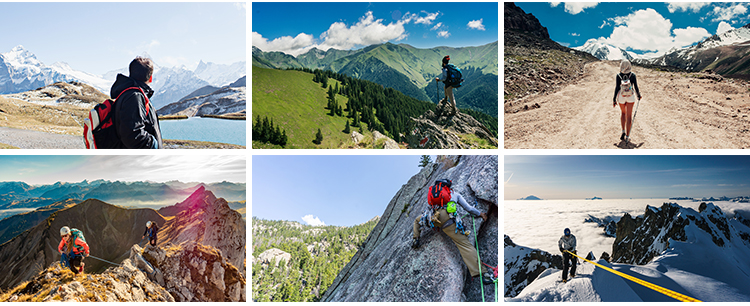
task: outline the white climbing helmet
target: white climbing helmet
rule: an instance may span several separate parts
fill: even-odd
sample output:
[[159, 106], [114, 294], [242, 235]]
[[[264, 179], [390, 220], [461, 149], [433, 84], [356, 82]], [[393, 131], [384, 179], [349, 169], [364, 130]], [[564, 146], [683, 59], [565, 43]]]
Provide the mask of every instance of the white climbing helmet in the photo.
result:
[[147, 221], [146, 224], [147, 227], [151, 227], [152, 222], [151, 221]]
[[70, 233], [70, 231], [69, 227], [65, 226], [63, 226], [60, 230], [60, 235], [62, 236], [66, 235]]

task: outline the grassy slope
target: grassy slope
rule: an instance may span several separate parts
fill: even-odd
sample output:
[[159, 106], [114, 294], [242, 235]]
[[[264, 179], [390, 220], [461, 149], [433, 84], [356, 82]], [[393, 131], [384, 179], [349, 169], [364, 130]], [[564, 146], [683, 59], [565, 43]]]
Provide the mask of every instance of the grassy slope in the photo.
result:
[[[293, 71], [275, 70], [253, 67], [253, 94], [252, 98], [253, 122], [259, 114], [262, 119], [265, 115], [285, 131], [288, 137], [288, 143], [286, 148], [339, 148], [351, 142], [349, 135], [342, 132], [346, 123], [347, 117], [333, 117], [328, 115], [327, 104], [327, 90], [312, 81], [313, 75], [299, 71]], [[317, 145], [312, 142], [319, 127], [322, 132], [324, 139], [321, 145]], [[253, 142], [253, 148], [280, 148], [277, 146]], [[345, 106], [349, 98], [337, 94], [336, 98], [339, 105]], [[329, 78], [329, 85], [334, 85], [337, 81]], [[365, 136], [370, 135], [365, 126], [363, 127]], [[352, 127], [353, 131], [358, 129]]]

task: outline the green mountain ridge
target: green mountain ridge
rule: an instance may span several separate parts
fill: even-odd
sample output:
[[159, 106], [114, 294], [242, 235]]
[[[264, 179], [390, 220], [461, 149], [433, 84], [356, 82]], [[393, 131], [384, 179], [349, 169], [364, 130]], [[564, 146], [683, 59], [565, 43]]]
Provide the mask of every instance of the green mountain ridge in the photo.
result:
[[[498, 41], [486, 45], [456, 48], [442, 46], [428, 49], [421, 49], [405, 44], [388, 43], [373, 45], [357, 50], [346, 51], [331, 49], [325, 51], [313, 49], [296, 57], [279, 52], [265, 52], [253, 46], [253, 66], [265, 68], [304, 68], [328, 70], [373, 82], [396, 89], [411, 97], [424, 101], [439, 102], [433, 91], [435, 79], [441, 72], [442, 57], [450, 55], [452, 63], [463, 70], [473, 70], [474, 77], [468, 79], [464, 71], [464, 86], [453, 91], [459, 108], [470, 108], [497, 117], [498, 97], [497, 93], [498, 75]], [[481, 88], [480, 92], [475, 90]]]

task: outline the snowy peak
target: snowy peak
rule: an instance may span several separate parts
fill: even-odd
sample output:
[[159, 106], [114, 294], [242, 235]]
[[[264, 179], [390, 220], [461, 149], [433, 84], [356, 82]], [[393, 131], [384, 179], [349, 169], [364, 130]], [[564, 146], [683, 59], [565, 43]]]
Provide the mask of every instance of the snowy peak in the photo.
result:
[[750, 41], [750, 24], [749, 24], [742, 27], [730, 30], [710, 37], [706, 39], [702, 42], [697, 45], [697, 49], [708, 49], [717, 47], [730, 45], [742, 43]]
[[604, 43], [596, 39], [589, 39], [584, 45], [577, 47], [573, 48], [573, 49], [591, 54], [595, 57], [601, 60], [621, 60], [623, 59], [632, 60], [633, 58], [628, 52], [622, 49], [609, 44]]
[[0, 54], [6, 61], [17, 64], [24, 65], [28, 65], [39, 66], [43, 65], [36, 57], [34, 54], [27, 50], [21, 45], [15, 47], [9, 52]]

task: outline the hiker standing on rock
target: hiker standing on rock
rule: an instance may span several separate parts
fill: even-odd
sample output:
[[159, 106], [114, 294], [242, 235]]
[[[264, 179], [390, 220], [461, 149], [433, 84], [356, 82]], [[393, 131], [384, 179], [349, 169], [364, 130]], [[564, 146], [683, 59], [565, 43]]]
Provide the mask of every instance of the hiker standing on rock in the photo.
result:
[[152, 246], [156, 246], [157, 234], [159, 228], [158, 227], [156, 223], [151, 221], [147, 221], [146, 226], [146, 230], [143, 235], [142, 239], [146, 237], [148, 235], [149, 238], [149, 242]]
[[420, 223], [433, 227], [440, 227], [444, 233], [450, 237], [457, 247], [464, 262], [468, 268], [472, 277], [483, 276], [483, 282], [486, 284], [493, 283], [494, 279], [494, 274], [486, 270], [483, 266], [479, 267], [477, 251], [470, 242], [461, 223], [460, 218], [456, 218], [456, 203], [460, 204], [465, 210], [475, 216], [480, 216], [485, 222], [487, 219], [487, 215], [468, 204], [464, 198], [459, 193], [455, 192], [451, 189], [452, 181], [445, 179], [436, 181], [429, 189], [428, 200], [429, 207], [427, 213], [432, 212], [431, 218], [424, 220], [426, 216], [420, 216], [415, 219], [413, 227], [413, 237], [412, 248], [418, 248], [421, 231]]
[[569, 253], [576, 253], [576, 238], [571, 232], [569, 228], [564, 228], [564, 235], [559, 239], [558, 243], [559, 249], [562, 254], [563, 258], [563, 264], [562, 281], [567, 283], [568, 270], [570, 267], [570, 277], [573, 278], [576, 274], [577, 260], [578, 259]]
[[619, 103], [621, 114], [621, 121], [622, 133], [620, 139], [621, 140], [629, 141], [629, 136], [632, 125], [632, 119], [633, 107], [636, 101], [636, 94], [637, 96], [638, 102], [642, 97], [640, 93], [635, 73], [631, 71], [632, 67], [630, 62], [627, 60], [622, 60], [620, 67], [620, 72], [616, 77], [616, 83], [613, 100], [613, 107]]
[[61, 241], [58, 247], [58, 250], [61, 255], [61, 263], [68, 266], [74, 274], [82, 273], [84, 268], [83, 257], [89, 257], [89, 247], [85, 240], [81, 231], [75, 228], [71, 230], [68, 226], [64, 226], [60, 229]]
[[118, 73], [115, 83], [111, 87], [110, 97], [118, 97], [114, 109], [114, 124], [119, 141], [114, 148], [149, 149], [156, 149], [163, 148], [162, 139], [156, 110], [150, 103], [149, 98], [155, 93], [149, 86], [153, 80], [154, 65], [150, 58], [136, 57], [129, 65], [129, 77]]
[[[450, 70], [452, 65], [449, 64], [450, 58], [447, 54], [442, 60], [442, 72], [440, 76], [436, 77], [436, 81], [442, 81], [445, 85], [444, 89], [446, 97], [445, 99], [449, 102], [452, 107], [452, 114], [450, 115], [455, 115], [457, 112], [456, 102], [453, 93], [454, 84], [451, 83], [450, 77], [451, 75]], [[455, 67], [452, 68], [455, 70]]]

